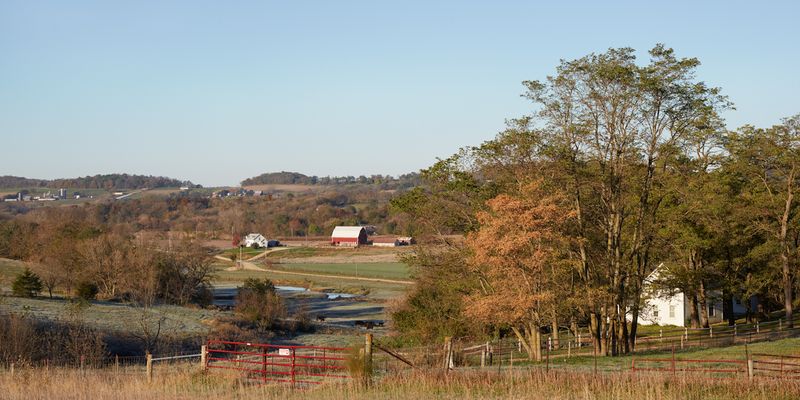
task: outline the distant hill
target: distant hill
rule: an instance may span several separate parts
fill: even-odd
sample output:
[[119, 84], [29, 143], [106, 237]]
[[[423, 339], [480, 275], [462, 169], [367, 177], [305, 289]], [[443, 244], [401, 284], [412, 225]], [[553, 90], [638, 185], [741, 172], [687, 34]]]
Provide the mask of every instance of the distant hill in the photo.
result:
[[419, 174], [415, 173], [404, 174], [396, 178], [389, 175], [372, 175], [368, 177], [363, 175], [356, 177], [352, 176], [332, 177], [328, 176], [324, 177], [310, 176], [296, 172], [281, 171], [277, 172], [264, 173], [260, 175], [246, 179], [241, 182], [241, 186], [249, 186], [270, 184], [293, 185], [346, 185], [353, 184], [378, 185], [384, 188], [401, 189], [413, 187], [419, 185]]
[[36, 179], [12, 176], [0, 176], [0, 188], [24, 188], [41, 187], [54, 188], [109, 189], [132, 189], [189, 186], [192, 186], [191, 182], [177, 180], [172, 178], [140, 175], [118, 174], [105, 174], [103, 175], [98, 175], [75, 178], [56, 179], [52, 180]]

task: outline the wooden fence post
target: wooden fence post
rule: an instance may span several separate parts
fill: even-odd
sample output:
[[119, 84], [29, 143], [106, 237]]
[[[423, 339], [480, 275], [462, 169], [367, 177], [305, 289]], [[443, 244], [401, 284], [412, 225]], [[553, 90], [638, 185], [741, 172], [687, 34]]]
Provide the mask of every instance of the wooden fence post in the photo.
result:
[[568, 359], [571, 358], [571, 347], [572, 347], [571, 345], [572, 341], [568, 341], [568, 352], [567, 357]]
[[10, 364], [10, 374], [13, 378], [15, 371], [15, 364], [16, 363], [12, 362]]
[[451, 366], [452, 360], [452, 337], [445, 337], [444, 350], [444, 365], [443, 365], [445, 373], [449, 372]]
[[550, 347], [547, 348], [546, 359], [546, 373], [549, 373], [550, 357]]
[[484, 368], [486, 365], [486, 358], [487, 350], [484, 346], [481, 350], [481, 368]]
[[674, 345], [673, 343], [672, 350], [671, 364], [673, 376], [676, 374], [676, 369], [675, 350]]
[[754, 362], [752, 359], [748, 359], [747, 361], [747, 365], [748, 377], [751, 381], [754, 377]]
[[147, 382], [150, 383], [152, 382], [153, 375], [152, 356], [148, 351], [146, 354], [146, 370]]
[[709, 330], [710, 338], [713, 338], [713, 325], [709, 325]]
[[372, 349], [373, 343], [373, 337], [372, 333], [366, 333], [365, 336], [364, 361], [364, 374], [365, 384], [369, 385], [371, 378], [373, 359], [373, 353]]
[[208, 346], [206, 345], [202, 345], [201, 348], [201, 353], [200, 362], [202, 370], [205, 371], [207, 370], [208, 352]]
[[756, 321], [756, 333], [760, 333], [760, 326], [759, 321]]

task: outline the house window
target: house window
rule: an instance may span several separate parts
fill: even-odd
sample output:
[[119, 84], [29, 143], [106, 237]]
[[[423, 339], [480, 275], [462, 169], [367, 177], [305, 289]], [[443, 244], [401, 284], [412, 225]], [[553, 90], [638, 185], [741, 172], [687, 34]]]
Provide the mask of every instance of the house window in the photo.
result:
[[658, 318], [659, 316], [659, 312], [658, 310], [654, 310], [653, 312], [653, 316], [654, 318]]
[[715, 311], [716, 310], [713, 304], [708, 306], [708, 315], [712, 317], [716, 316]]
[[671, 318], [675, 318], [675, 307], [674, 305], [670, 305], [669, 308], [669, 317]]

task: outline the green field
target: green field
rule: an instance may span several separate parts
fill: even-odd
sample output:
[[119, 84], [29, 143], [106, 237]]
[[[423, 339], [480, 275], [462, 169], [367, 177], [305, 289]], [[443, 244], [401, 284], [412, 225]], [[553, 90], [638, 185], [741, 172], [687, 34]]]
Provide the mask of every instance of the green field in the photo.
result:
[[[258, 249], [251, 248], [245, 247], [241, 249], [242, 256], [245, 260], [249, 258], [253, 257], [265, 252], [267, 250], [262, 248]], [[230, 255], [234, 254], [238, 257], [240, 253], [240, 249], [238, 248], [232, 248], [223, 251], [220, 255], [226, 258], [230, 257]]]
[[394, 262], [395, 263], [302, 263], [280, 264], [275, 265], [272, 269], [296, 272], [303, 272], [336, 275], [354, 276], [361, 277], [404, 280], [410, 279], [409, 269], [406, 264]]
[[366, 246], [355, 248], [327, 247], [311, 247], [303, 246], [301, 247], [295, 247], [287, 248], [279, 252], [272, 253], [267, 256], [268, 258], [283, 259], [289, 259], [313, 257], [324, 256], [332, 256], [346, 258], [357, 256], [375, 255], [399, 253], [401, 249], [395, 248], [386, 248]]

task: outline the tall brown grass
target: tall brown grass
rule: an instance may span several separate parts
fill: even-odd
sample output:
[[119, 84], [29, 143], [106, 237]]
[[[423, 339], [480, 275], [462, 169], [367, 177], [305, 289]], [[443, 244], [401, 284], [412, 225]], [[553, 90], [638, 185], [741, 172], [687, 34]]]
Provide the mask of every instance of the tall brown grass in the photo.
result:
[[757, 379], [751, 382], [744, 378], [716, 380], [702, 377], [680, 376], [633, 375], [626, 373], [611, 373], [595, 375], [588, 373], [556, 371], [520, 370], [512, 372], [458, 371], [447, 375], [435, 372], [413, 372], [376, 378], [373, 385], [366, 387], [357, 381], [296, 390], [284, 385], [254, 385], [233, 374], [199, 371], [196, 364], [156, 366], [154, 381], [149, 384], [142, 368], [85, 370], [56, 368], [17, 369], [13, 375], [7, 370], [0, 371], [0, 399], [131, 399], [268, 399], [272, 398], [309, 400], [316, 399], [478, 399], [491, 398], [514, 399], [639, 399], [647, 400], [688, 399], [763, 399], [776, 400], [800, 398], [800, 381]]

